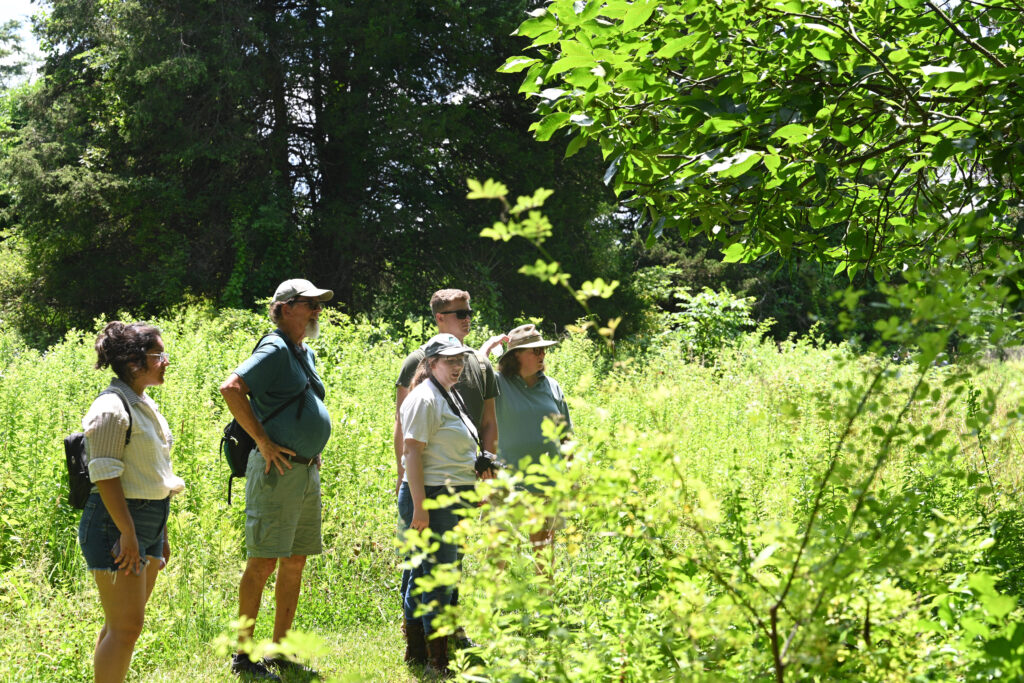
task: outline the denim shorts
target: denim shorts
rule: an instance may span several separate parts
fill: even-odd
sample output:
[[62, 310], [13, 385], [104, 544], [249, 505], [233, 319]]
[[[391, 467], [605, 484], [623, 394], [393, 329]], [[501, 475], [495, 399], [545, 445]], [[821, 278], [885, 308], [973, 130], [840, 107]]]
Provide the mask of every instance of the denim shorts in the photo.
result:
[[321, 524], [322, 508], [319, 469], [315, 464], [303, 465], [292, 462], [292, 469], [285, 468], [284, 474], [279, 474], [276, 467], [271, 467], [269, 474], [264, 472], [266, 462], [257, 449], [250, 453], [246, 475], [246, 524], [245, 529], [247, 556], [253, 558], [275, 558], [316, 555], [322, 552]]
[[[118, 567], [112, 552], [114, 545], [120, 540], [121, 534], [102, 501], [99, 493], [93, 492], [89, 497], [84, 508], [79, 528], [79, 543], [89, 571], [117, 571]], [[127, 506], [133, 520], [140, 553], [144, 566], [151, 559], [162, 560], [165, 529], [169, 513], [169, 497], [160, 500], [138, 499], [127, 499]]]

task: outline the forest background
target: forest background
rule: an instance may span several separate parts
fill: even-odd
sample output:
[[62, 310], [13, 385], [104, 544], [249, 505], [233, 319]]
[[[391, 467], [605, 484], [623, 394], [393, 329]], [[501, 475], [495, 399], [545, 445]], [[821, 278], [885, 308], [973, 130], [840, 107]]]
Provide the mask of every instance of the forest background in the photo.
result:
[[[467, 177], [498, 177], [517, 194], [543, 187], [556, 191], [547, 213], [558, 229], [547, 245], [551, 255], [583, 281], [598, 276], [622, 283], [612, 299], [596, 305], [603, 317], [624, 316], [622, 333], [638, 331], [650, 306], [678, 307], [673, 292], [684, 286], [694, 293], [726, 286], [738, 296], [755, 296], [754, 318], [777, 320], [771, 333], [780, 339], [820, 321], [831, 339], [839, 339], [829, 295], [837, 286], [830, 269], [799, 258], [766, 257], [750, 264], [722, 264], [714, 241], [665, 234], [657, 243], [647, 243], [643, 219], [602, 181], [607, 165], [594, 146], [568, 157], [564, 144], [539, 143], [529, 129], [537, 103], [520, 95], [518, 79], [496, 70], [523, 42], [512, 33], [536, 2], [412, 2], [376, 7], [369, 3], [206, 2], [55, 2], [35, 25], [44, 58], [38, 79], [19, 84], [13, 63], [4, 68], [0, 129], [0, 302], [4, 323], [16, 325], [31, 343], [46, 345], [68, 329], [123, 309], [150, 316], [190, 298], [207, 298], [222, 306], [252, 306], [284, 279], [299, 273], [333, 288], [342, 310], [403, 326], [410, 312], [422, 316], [431, 291], [446, 285], [469, 289], [484, 320], [499, 329], [525, 313], [560, 329], [580, 315], [575, 299], [517, 271], [536, 256], [528, 244], [496, 245], [477, 236], [496, 217], [492, 206], [466, 200]], [[7, 25], [0, 45], [17, 50], [16, 30]]]
[[[154, 317], [179, 355], [161, 400], [180, 436], [174, 457], [193, 487], [171, 526], [187, 546], [168, 574], [132, 674], [144, 679], [223, 678], [240, 520], [222, 505], [213, 450], [223, 411], [214, 389], [264, 324], [260, 304], [279, 280], [299, 274], [336, 289], [339, 308], [318, 348], [332, 388], [330, 409], [347, 433], [325, 452], [331, 552], [317, 560], [317, 589], [304, 594], [301, 629], [328, 640], [300, 639], [297, 648], [338, 677], [401, 680], [390, 529], [389, 379], [402, 355], [430, 331], [421, 319], [430, 291], [446, 284], [472, 290], [481, 335], [533, 316], [565, 341], [550, 363], [575, 411], [574, 465], [538, 464], [554, 483], [545, 497], [522, 496], [459, 525], [470, 551], [461, 619], [485, 640], [477, 659], [460, 657], [459, 669], [472, 680], [1006, 680], [1024, 676], [1018, 364], [996, 363], [1020, 338], [1024, 11], [1015, 0], [981, 2], [776, 0], [497, 3], [113, 2], [55, 1], [35, 25], [45, 57], [38, 80], [12, 86], [19, 65], [5, 61], [0, 148], [0, 456], [11, 473], [0, 480], [0, 561], [5, 644], [17, 680], [83, 677], [92, 623], [55, 620], [91, 606], [54, 457], [40, 477], [36, 457], [73, 427], [102, 380], [88, 369], [89, 339], [105, 316]], [[567, 521], [553, 570], [536, 578], [520, 537], [551, 513]], [[0, 44], [16, 52], [15, 26], [6, 25]], [[577, 328], [582, 302], [594, 327]]]

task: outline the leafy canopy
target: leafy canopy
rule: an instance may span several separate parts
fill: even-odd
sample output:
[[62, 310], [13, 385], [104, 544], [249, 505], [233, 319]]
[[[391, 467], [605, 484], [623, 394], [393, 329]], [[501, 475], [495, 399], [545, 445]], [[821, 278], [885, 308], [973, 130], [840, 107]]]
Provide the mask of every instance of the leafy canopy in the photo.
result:
[[509, 57], [502, 70], [525, 73], [521, 91], [537, 99], [542, 118], [532, 126], [539, 140], [565, 135], [568, 157], [593, 141], [609, 164], [604, 180], [643, 211], [650, 224], [649, 242], [670, 226], [686, 236], [704, 233], [723, 241], [730, 260], [749, 259], [765, 253], [801, 250], [852, 275], [865, 267], [884, 277], [911, 264], [935, 265], [951, 258], [993, 256], [1004, 246], [1015, 254], [1020, 245], [1020, 178], [1024, 100], [1019, 86], [1024, 52], [1024, 6], [1013, 0], [950, 3], [921, 0], [842, 2], [838, 0], [590, 1], [555, 0], [519, 26], [518, 34], [531, 40], [529, 55]]

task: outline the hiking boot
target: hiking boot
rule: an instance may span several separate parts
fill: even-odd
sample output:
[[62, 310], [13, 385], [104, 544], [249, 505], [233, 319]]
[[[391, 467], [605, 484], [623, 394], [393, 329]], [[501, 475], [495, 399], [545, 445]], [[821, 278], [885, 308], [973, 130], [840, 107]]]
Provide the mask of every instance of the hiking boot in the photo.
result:
[[439, 637], [427, 640], [427, 644], [429, 660], [426, 670], [427, 675], [431, 676], [437, 679], [444, 680], [450, 679], [454, 676], [449, 668], [448, 645], [448, 637]]
[[462, 627], [458, 627], [451, 638], [451, 645], [454, 650], [460, 650], [481, 647], [480, 644], [473, 641], [466, 635], [465, 631]]
[[412, 620], [404, 620], [403, 629], [406, 641], [406, 649], [404, 657], [405, 664], [424, 666], [428, 663], [428, 653], [424, 627], [421, 619], [416, 619]]
[[246, 653], [236, 653], [233, 657], [230, 666], [231, 672], [244, 681], [281, 681], [280, 677], [269, 670], [264, 661], [252, 661]]
[[305, 681], [320, 680], [320, 676], [319, 672], [298, 662], [282, 657], [276, 657], [274, 658], [266, 658], [263, 660], [266, 665], [274, 669], [287, 680], [292, 681]]

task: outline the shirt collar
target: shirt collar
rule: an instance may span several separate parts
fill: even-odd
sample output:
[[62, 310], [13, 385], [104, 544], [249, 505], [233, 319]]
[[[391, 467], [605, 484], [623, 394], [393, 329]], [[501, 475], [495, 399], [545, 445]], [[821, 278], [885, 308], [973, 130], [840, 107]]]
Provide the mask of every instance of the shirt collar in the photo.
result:
[[527, 389], [531, 389], [539, 385], [545, 376], [544, 372], [542, 370], [537, 372], [538, 381], [531, 387], [526, 384], [525, 380], [520, 374], [515, 374], [512, 378], [513, 381], [522, 387]]
[[130, 405], [136, 405], [144, 402], [144, 399], [135, 392], [129, 385], [119, 378], [116, 377], [111, 380], [110, 388], [118, 390], [125, 398]]

